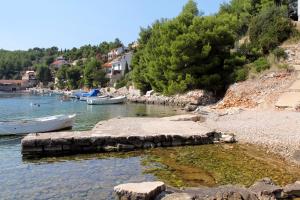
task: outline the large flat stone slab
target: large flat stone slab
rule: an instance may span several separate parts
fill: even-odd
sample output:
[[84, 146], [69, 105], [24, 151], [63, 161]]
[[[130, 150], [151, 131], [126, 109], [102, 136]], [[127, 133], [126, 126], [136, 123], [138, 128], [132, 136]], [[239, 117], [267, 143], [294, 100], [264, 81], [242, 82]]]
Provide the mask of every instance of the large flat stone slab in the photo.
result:
[[300, 65], [293, 65], [293, 66], [295, 70], [296, 71], [300, 71]]
[[296, 80], [289, 88], [289, 90], [300, 90], [300, 80]]
[[183, 117], [177, 116], [173, 118], [116, 118], [109, 120], [100, 122], [92, 129], [91, 134], [93, 136], [145, 136], [162, 135], [160, 134], [169, 135], [202, 135], [212, 131], [212, 129], [203, 126], [199, 123], [195, 123], [194, 121], [181, 121], [180, 119], [185, 118]]
[[161, 192], [165, 191], [166, 187], [164, 183], [159, 181], [155, 182], [148, 182], [136, 183], [132, 183], [122, 184], [115, 187], [114, 186], [114, 191], [120, 200], [150, 200], [155, 199], [155, 197], [159, 195]]
[[284, 92], [279, 98], [276, 104], [274, 105], [278, 108], [289, 108], [293, 109], [298, 108], [296, 107], [300, 105], [300, 92]]

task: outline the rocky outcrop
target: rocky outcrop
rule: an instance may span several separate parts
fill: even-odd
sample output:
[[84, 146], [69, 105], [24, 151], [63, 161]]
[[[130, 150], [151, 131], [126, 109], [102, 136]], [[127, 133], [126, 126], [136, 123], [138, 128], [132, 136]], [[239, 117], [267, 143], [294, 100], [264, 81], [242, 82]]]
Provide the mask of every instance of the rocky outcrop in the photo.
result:
[[186, 107], [184, 108], [188, 111], [193, 111], [198, 107], [196, 106], [204, 105], [208, 105], [216, 102], [216, 99], [212, 93], [201, 90], [193, 90], [195, 91], [191, 91], [184, 94], [176, 95], [168, 97], [156, 93], [150, 92], [146, 95], [142, 96], [138, 96], [127, 94], [127, 97], [130, 102], [138, 103], [155, 104]]
[[[161, 193], [153, 197], [153, 199], [160, 200], [271, 200], [292, 199], [300, 197], [300, 182], [295, 182], [294, 184], [290, 184], [284, 187], [280, 187], [274, 184], [272, 180], [268, 178], [263, 179], [258, 181], [248, 188], [240, 186], [230, 185], [222, 186], [211, 188], [206, 187], [196, 188], [189, 188], [181, 190], [167, 187], [167, 189]], [[119, 193], [121, 196], [117, 196], [122, 199], [122, 194], [124, 193]], [[137, 188], [138, 183], [134, 184]], [[124, 199], [129, 200], [126, 196]], [[142, 185], [145, 183], [141, 183], [141, 187]], [[140, 198], [142, 200], [146, 198]], [[123, 194], [127, 194], [126, 192]]]
[[115, 187], [114, 186], [114, 191], [119, 199], [122, 200], [151, 200], [153, 199], [165, 190], [166, 188], [164, 183], [159, 181], [157, 182], [148, 182], [136, 183], [132, 183], [122, 184]]
[[261, 200], [273, 200], [282, 198], [282, 193], [283, 189], [280, 187], [275, 185], [272, 180], [268, 178], [264, 178], [264, 179], [258, 181], [248, 189], [253, 193]]
[[295, 183], [286, 185], [283, 189], [284, 197], [285, 198], [293, 198], [300, 197], [300, 181], [296, 181]]

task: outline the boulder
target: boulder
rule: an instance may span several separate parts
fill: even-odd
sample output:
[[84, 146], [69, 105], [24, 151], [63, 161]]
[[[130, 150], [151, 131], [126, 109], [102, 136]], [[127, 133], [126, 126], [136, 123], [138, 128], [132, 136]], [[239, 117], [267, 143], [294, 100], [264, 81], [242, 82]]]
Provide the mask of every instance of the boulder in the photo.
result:
[[220, 140], [220, 142], [225, 143], [235, 143], [236, 141], [235, 135], [233, 134], [222, 134]]
[[193, 197], [193, 199], [198, 200], [225, 200], [258, 200], [258, 199], [255, 194], [251, 192], [247, 189], [243, 187], [231, 185], [225, 185], [227, 186], [223, 186], [212, 188], [200, 188], [188, 189], [184, 191], [186, 193]]
[[119, 199], [122, 200], [151, 200], [158, 196], [161, 192], [165, 191], [166, 187], [164, 183], [159, 181], [155, 182], [148, 182], [136, 183], [132, 183], [122, 184], [115, 187], [114, 186], [114, 191]]
[[197, 105], [187, 104], [184, 108], [185, 111], [190, 112], [195, 111], [196, 110], [198, 106]]
[[282, 198], [282, 194], [283, 190], [281, 187], [275, 185], [272, 180], [268, 178], [264, 178], [264, 179], [258, 181], [252, 185], [249, 189], [251, 192], [255, 193], [259, 200], [273, 200]]
[[284, 195], [287, 199], [287, 197], [290, 198], [300, 197], [300, 182], [298, 181], [294, 182], [296, 183], [286, 185], [283, 189]]
[[149, 97], [154, 94], [154, 90], [149, 90], [151, 91], [147, 91], [145, 96], [148, 97]]

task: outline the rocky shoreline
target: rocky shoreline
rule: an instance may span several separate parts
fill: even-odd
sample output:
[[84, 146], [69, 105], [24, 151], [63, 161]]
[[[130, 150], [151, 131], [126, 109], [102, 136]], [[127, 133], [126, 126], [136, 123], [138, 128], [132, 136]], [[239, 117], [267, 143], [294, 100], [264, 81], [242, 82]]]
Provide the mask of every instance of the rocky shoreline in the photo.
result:
[[113, 188], [118, 199], [123, 200], [148, 200], [152, 199], [159, 200], [225, 200], [265, 200], [288, 199], [292, 199], [300, 197], [300, 182], [296, 182], [282, 187], [276, 185], [270, 178], [265, 178], [258, 181], [248, 188], [238, 185], [231, 185], [221, 186], [210, 188], [205, 187], [199, 188], [193, 188], [179, 189], [168, 187], [162, 182], [151, 182], [135, 183], [121, 184]]
[[150, 91], [145, 95], [141, 95], [138, 91], [131, 88], [127, 89], [128, 88], [121, 88], [113, 92], [114, 95], [123, 95], [127, 96], [128, 101], [134, 103], [152, 104], [161, 105], [175, 106], [184, 107], [186, 111], [193, 111], [199, 106], [203, 106], [212, 104], [217, 102], [217, 98], [210, 92], [207, 92], [203, 90], [195, 90], [188, 92], [184, 94], [179, 94], [171, 96], [166, 96], [153, 92], [155, 91]]

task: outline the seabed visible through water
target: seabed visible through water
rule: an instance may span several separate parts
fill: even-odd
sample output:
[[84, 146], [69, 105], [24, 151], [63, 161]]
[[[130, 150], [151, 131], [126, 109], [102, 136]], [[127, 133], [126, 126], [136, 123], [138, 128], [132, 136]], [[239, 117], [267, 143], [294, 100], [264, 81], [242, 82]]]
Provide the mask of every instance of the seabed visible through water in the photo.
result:
[[[123, 153], [90, 154], [61, 157], [52, 157], [35, 160], [22, 160], [20, 149], [20, 138], [18, 137], [0, 138], [0, 199], [113, 199], [113, 186], [123, 183], [161, 180], [171, 186], [180, 187], [214, 186], [228, 184], [240, 184], [248, 186], [261, 178], [270, 177], [279, 185], [285, 185], [300, 179], [300, 169], [292, 164], [288, 164], [281, 158], [255, 146], [240, 144], [207, 145], [166, 148], [161, 148]], [[23, 96], [19, 97], [0, 98], [0, 109], [4, 111], [3, 116], [13, 117], [13, 115], [20, 117], [29, 116], [40, 116], [45, 114], [68, 113], [75, 112], [79, 115], [75, 125], [75, 130], [87, 130], [100, 120], [118, 116], [166, 116], [176, 114], [176, 109], [166, 107], [139, 105], [126, 105], [114, 107], [89, 107], [79, 102], [60, 102], [54, 97]], [[40, 104], [41, 108], [34, 108], [28, 107], [31, 102]]]

